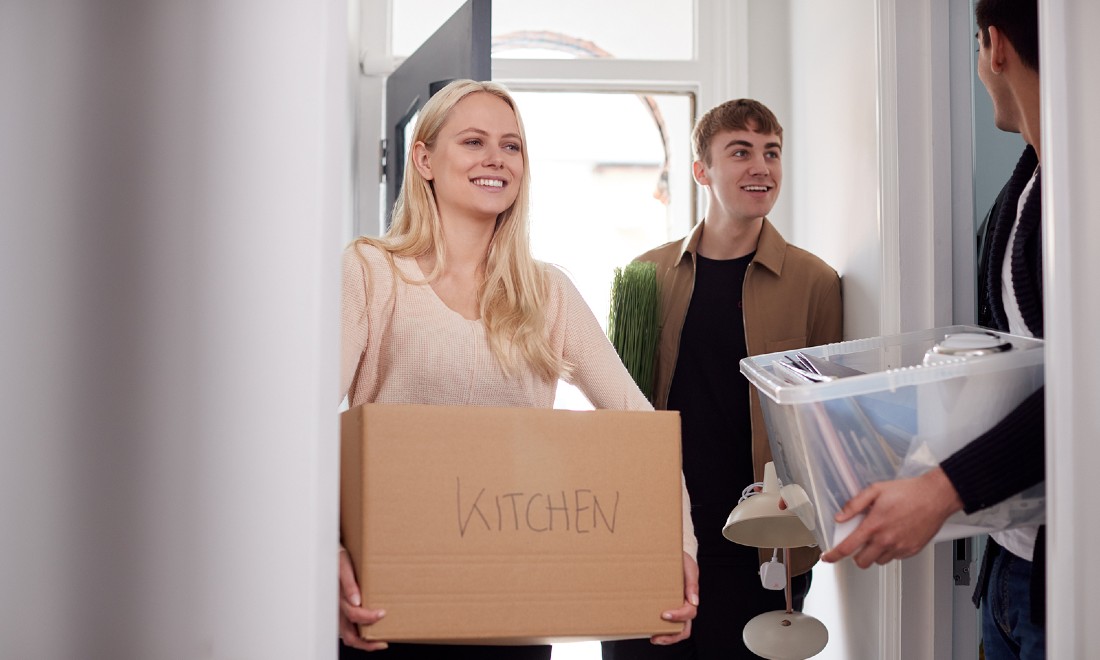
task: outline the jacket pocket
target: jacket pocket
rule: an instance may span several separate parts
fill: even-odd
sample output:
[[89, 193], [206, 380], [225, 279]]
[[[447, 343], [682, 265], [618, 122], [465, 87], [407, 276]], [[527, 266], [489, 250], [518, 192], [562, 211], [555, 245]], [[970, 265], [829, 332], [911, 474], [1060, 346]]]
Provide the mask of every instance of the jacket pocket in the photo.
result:
[[794, 350], [807, 347], [807, 336], [797, 337], [779, 340], [770, 340], [765, 343], [766, 352], [770, 353]]

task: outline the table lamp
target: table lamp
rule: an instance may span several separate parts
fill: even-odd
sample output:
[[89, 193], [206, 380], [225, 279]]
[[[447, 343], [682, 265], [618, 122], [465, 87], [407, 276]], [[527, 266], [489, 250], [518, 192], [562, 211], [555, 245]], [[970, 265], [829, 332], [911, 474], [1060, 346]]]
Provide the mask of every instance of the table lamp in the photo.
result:
[[[817, 542], [811, 532], [814, 525], [812, 505], [803, 489], [795, 483], [780, 487], [774, 464], [770, 462], [765, 465], [765, 473], [762, 491], [743, 499], [731, 512], [723, 529], [723, 536], [732, 542], [758, 548], [785, 548], [784, 569], [786, 576], [786, 609], [763, 613], [750, 620], [743, 629], [743, 639], [747, 648], [761, 657], [773, 660], [804, 660], [822, 651], [828, 642], [828, 630], [819, 620], [803, 613], [793, 611], [791, 596], [791, 578], [789, 564], [790, 547], [815, 546]], [[779, 509], [780, 498], [787, 504], [787, 509]]]

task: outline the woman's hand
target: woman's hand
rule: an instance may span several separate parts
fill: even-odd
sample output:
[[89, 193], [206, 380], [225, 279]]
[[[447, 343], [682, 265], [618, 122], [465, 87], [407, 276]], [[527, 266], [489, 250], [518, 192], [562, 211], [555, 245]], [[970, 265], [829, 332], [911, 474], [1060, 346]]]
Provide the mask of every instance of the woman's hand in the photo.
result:
[[340, 601], [339, 630], [340, 638], [345, 645], [367, 651], [383, 650], [389, 647], [386, 642], [364, 640], [359, 633], [359, 625], [372, 625], [385, 616], [385, 610], [371, 610], [362, 607], [362, 598], [355, 578], [355, 574], [350, 557], [346, 550], [341, 546], [339, 553], [339, 579], [341, 596]]
[[685, 600], [682, 607], [662, 613], [662, 619], [667, 621], [684, 623], [684, 628], [680, 633], [673, 635], [658, 635], [651, 637], [651, 643], [659, 645], [670, 645], [688, 638], [691, 633], [691, 622], [696, 616], [699, 602], [698, 589], [699, 570], [696, 561], [685, 551], [683, 557], [684, 579], [684, 592]]

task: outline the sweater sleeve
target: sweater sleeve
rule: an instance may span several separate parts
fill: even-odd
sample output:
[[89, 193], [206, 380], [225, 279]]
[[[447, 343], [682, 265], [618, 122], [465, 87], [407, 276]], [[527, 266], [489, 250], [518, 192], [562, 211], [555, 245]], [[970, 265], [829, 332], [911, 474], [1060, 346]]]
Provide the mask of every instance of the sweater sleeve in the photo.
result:
[[[375, 247], [354, 243], [344, 250], [342, 258], [341, 332], [340, 381], [340, 397], [348, 395], [364, 362], [364, 356], [372, 336], [371, 330], [372, 318], [378, 316], [379, 310], [370, 308], [378, 303], [378, 297], [371, 292], [379, 284], [380, 276], [390, 270], [388, 264]], [[392, 273], [385, 279], [392, 280]]]
[[1044, 388], [1039, 388], [992, 428], [944, 460], [940, 465], [963, 501], [965, 513], [969, 513], [992, 506], [1044, 480], [1045, 467], [1044, 434], [1045, 415], [1044, 408]]
[[[564, 273], [551, 267], [552, 288], [560, 293], [562, 309], [556, 324], [564, 334], [563, 358], [573, 368], [565, 380], [578, 387], [597, 409], [635, 410], [654, 410], [635, 383], [589, 307], [577, 289]], [[681, 474], [683, 548], [694, 560], [697, 556], [698, 545], [690, 512], [690, 500], [682, 473]]]
[[368, 338], [368, 326], [366, 318], [366, 265], [356, 253], [355, 245], [345, 248], [342, 259], [341, 335], [340, 390], [341, 399], [347, 394], [357, 369]]
[[563, 359], [572, 367], [565, 380], [579, 388], [596, 408], [624, 410], [653, 410], [652, 406], [635, 383], [589, 307], [572, 282], [560, 271], [553, 269], [556, 285], [561, 297], [562, 312], [558, 318], [558, 324], [563, 333]]

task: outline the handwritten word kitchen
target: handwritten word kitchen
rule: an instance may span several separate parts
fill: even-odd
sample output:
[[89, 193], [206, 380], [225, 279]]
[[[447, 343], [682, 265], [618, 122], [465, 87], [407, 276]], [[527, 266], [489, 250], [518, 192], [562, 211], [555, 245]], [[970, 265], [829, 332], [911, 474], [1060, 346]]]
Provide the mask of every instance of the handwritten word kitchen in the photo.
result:
[[458, 530], [461, 538], [473, 533], [490, 532], [533, 532], [537, 533], [564, 532], [583, 534], [594, 532], [614, 533], [619, 505], [619, 492], [598, 494], [590, 489], [567, 489], [551, 492], [533, 492], [513, 491], [494, 493], [483, 487], [464, 485], [460, 476], [456, 481], [456, 497]]

